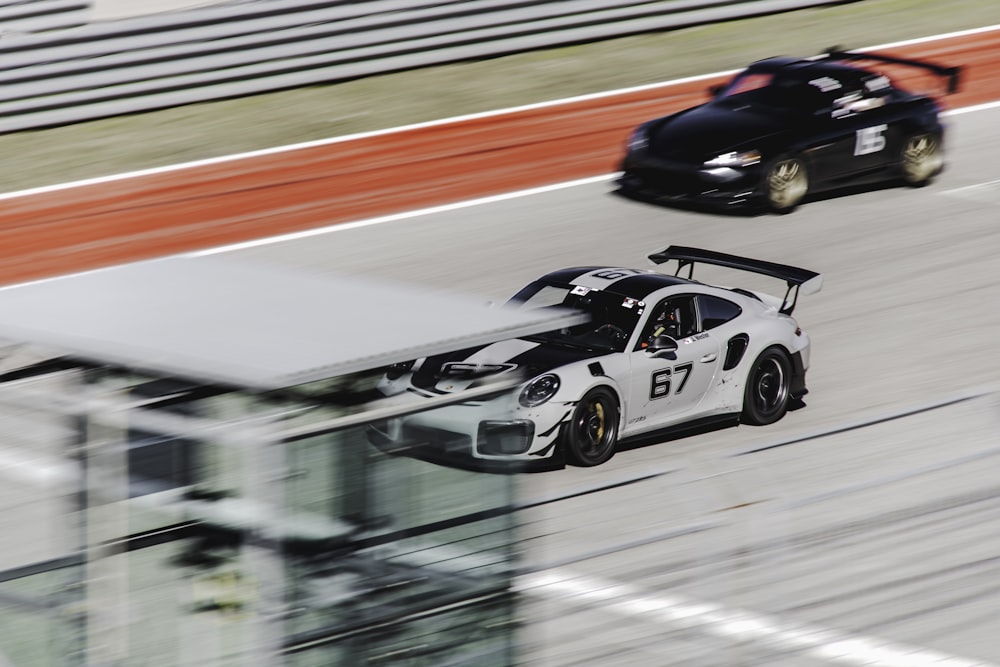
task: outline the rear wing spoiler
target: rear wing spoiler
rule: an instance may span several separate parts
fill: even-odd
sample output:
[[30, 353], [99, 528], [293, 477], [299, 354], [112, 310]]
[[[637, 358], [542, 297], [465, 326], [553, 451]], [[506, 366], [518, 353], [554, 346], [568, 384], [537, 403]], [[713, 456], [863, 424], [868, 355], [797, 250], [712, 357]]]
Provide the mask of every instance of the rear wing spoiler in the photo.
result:
[[663, 250], [649, 255], [649, 260], [654, 264], [659, 265], [673, 260], [679, 262], [674, 275], [678, 276], [687, 267], [687, 279], [693, 279], [693, 268], [696, 263], [711, 264], [760, 274], [784, 280], [788, 287], [779, 312], [790, 315], [793, 311], [799, 294], [812, 294], [820, 291], [822, 284], [822, 275], [813, 271], [787, 265], [749, 258], [713, 251], [681, 246], [670, 246]]
[[827, 53], [816, 57], [820, 59], [851, 61], [868, 60], [913, 67], [927, 70], [938, 76], [947, 80], [947, 94], [953, 94], [958, 91], [961, 75], [961, 66], [947, 67], [928, 61], [898, 57], [872, 52], [859, 52], [843, 50], [839, 47], [831, 47]]

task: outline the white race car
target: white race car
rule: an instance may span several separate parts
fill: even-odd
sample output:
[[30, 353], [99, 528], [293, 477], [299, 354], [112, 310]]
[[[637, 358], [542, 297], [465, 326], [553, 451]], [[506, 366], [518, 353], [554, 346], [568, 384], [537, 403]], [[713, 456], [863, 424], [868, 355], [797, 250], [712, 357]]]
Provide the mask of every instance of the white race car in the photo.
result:
[[[805, 378], [809, 364], [810, 340], [791, 315], [799, 294], [815, 293], [821, 288], [822, 275], [805, 269], [694, 248], [672, 246], [648, 256], [654, 264], [677, 261], [675, 274], [626, 268], [582, 267], [553, 271], [526, 286], [509, 300], [510, 307], [561, 307], [586, 311], [591, 321], [569, 328], [430, 357], [390, 368], [377, 385], [385, 396], [434, 398], [470, 388], [503, 374], [519, 373], [525, 381], [515, 390], [383, 421], [368, 427], [372, 442], [383, 449], [459, 465], [487, 468], [493, 463], [521, 462], [527, 467], [596, 466], [611, 458], [620, 442], [684, 425], [726, 419], [757, 425], [774, 423], [807, 392]], [[784, 298], [744, 289], [709, 285], [692, 279], [695, 263], [713, 264], [779, 278], [788, 285]]]

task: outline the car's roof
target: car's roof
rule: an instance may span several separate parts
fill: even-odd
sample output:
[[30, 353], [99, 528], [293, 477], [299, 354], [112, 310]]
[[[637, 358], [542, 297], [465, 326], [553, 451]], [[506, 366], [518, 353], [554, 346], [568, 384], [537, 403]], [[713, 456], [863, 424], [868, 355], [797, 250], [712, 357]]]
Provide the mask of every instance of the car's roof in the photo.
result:
[[[693, 292], [712, 294], [734, 300], [745, 306], [751, 303], [762, 303], [761, 298], [750, 291], [741, 288], [721, 286], [650, 270], [607, 266], [583, 266], [563, 268], [548, 273], [535, 280], [533, 284], [540, 282], [553, 285], [566, 286], [583, 286], [640, 301], [648, 301], [651, 295], [665, 288], [678, 287], [678, 293]], [[670, 295], [668, 293], [656, 296], [657, 299]]]
[[662, 288], [679, 285], [703, 285], [695, 281], [654, 271], [610, 266], [567, 267], [543, 275], [539, 280], [549, 283], [563, 285], [581, 285], [641, 300]]
[[778, 73], [788, 76], [800, 74], [803, 81], [819, 76], [828, 75], [841, 75], [850, 73], [856, 76], [871, 73], [869, 70], [840, 61], [832, 60], [817, 60], [780, 56], [757, 61], [747, 66], [747, 71], [761, 73]]
[[[731, 90], [717, 101], [724, 107], [733, 99], [745, 102], [751, 100], [763, 105], [778, 108], [814, 111], [827, 108], [846, 94], [859, 93], [870, 86], [872, 90], [885, 90], [892, 87], [890, 81], [878, 72], [854, 66], [843, 61], [824, 59], [818, 60], [784, 57], [774, 57], [752, 63], [733, 80]], [[742, 82], [756, 77], [766, 77], [766, 83], [743, 88]]]

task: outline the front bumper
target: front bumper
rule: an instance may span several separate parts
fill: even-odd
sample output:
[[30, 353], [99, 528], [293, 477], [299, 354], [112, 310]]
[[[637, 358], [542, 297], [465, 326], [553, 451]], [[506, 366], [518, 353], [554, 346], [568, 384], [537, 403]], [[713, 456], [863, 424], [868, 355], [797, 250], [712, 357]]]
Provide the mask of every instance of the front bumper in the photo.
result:
[[451, 406], [368, 424], [368, 440], [385, 453], [408, 456], [460, 468], [496, 471], [546, 470], [565, 466], [558, 443], [559, 426], [569, 413], [568, 408], [564, 416], [555, 405], [539, 414], [533, 411], [523, 414], [500, 413], [492, 414], [481, 404]]
[[664, 161], [652, 158], [645, 154], [628, 154], [619, 167], [622, 173], [617, 183], [622, 193], [654, 200], [699, 203], [723, 207], [734, 207], [759, 204], [762, 199], [762, 172], [759, 164], [741, 168], [726, 167], [707, 169], [700, 164]]

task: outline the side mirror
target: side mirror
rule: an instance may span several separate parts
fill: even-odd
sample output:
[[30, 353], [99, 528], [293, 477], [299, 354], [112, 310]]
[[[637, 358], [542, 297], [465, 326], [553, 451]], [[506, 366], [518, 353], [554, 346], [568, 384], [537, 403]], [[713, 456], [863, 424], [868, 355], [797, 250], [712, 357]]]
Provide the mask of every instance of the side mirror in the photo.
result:
[[646, 348], [646, 352], [655, 357], [667, 356], [675, 353], [678, 348], [678, 344], [675, 339], [667, 335], [662, 335], [654, 338]]

